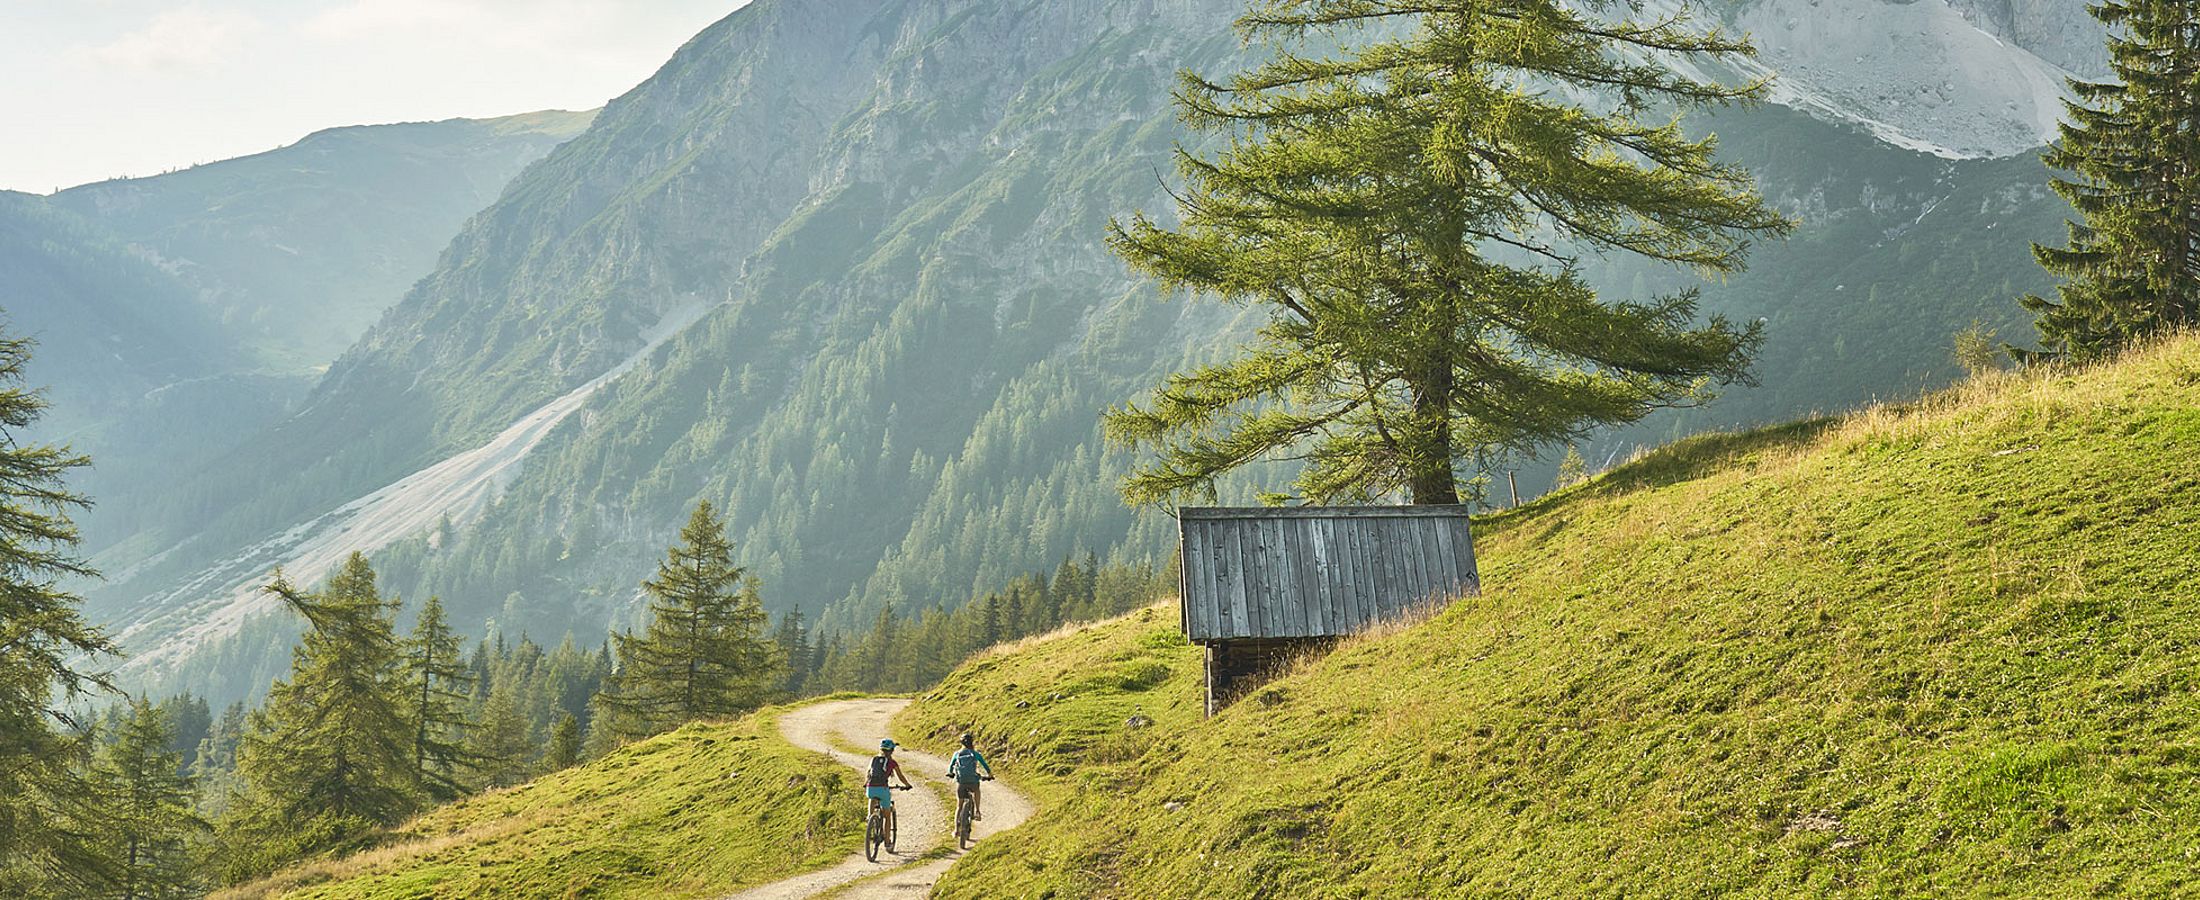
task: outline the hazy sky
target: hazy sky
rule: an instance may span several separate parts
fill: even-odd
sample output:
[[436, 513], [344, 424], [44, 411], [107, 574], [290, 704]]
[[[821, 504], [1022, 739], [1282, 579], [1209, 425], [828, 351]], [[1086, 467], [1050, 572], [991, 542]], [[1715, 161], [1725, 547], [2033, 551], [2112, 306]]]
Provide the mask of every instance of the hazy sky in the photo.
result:
[[119, 175], [141, 175], [281, 147], [317, 129], [342, 125], [492, 116], [550, 108], [593, 109], [647, 77], [688, 38], [748, 0], [0, 0], [0, 183], [0, 188], [40, 193]]

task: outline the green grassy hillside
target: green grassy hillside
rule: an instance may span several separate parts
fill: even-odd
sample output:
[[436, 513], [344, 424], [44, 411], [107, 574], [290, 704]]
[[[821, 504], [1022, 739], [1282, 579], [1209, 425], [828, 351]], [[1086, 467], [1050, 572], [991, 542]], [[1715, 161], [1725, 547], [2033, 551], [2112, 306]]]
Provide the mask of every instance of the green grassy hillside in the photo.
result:
[[508, 790], [479, 795], [431, 811], [399, 830], [387, 846], [346, 858], [307, 864], [264, 881], [216, 895], [223, 900], [276, 897], [304, 900], [396, 900], [400, 898], [676, 898], [711, 897], [839, 860], [858, 849], [863, 813], [858, 792], [841, 767], [784, 743], [767, 713], [729, 723], [691, 725], [609, 754], [604, 759]]
[[[1000, 763], [1014, 765], [1012, 777], [1018, 788], [1032, 790], [1044, 800], [1065, 799], [1086, 788], [1105, 789], [1110, 775], [1093, 769], [1094, 764], [1123, 762], [1142, 756], [1157, 740], [1189, 730], [1199, 723], [1204, 701], [1200, 692], [1202, 651], [1188, 644], [1179, 632], [1176, 608], [1172, 602], [1095, 625], [1080, 625], [995, 648], [961, 667], [949, 680], [911, 706], [896, 721], [908, 741], [946, 752], [968, 723], [983, 723], [987, 751]], [[1142, 717], [1152, 724], [1128, 727], [1133, 717]]]
[[[1190, 707], [1199, 672], [1165, 611], [979, 659], [903, 715], [907, 730], [935, 735], [974, 725], [1008, 776], [1033, 784], [1051, 808], [953, 868], [935, 896], [1236, 897], [2177, 896], [2200, 890], [2200, 607], [2200, 341], [2188, 338], [2103, 369], [1976, 381], [1912, 406], [1679, 443], [1577, 488], [1478, 526], [1487, 592], [1414, 627], [1349, 643], [1203, 723]], [[1135, 709], [1155, 720], [1142, 730], [1123, 723]]]

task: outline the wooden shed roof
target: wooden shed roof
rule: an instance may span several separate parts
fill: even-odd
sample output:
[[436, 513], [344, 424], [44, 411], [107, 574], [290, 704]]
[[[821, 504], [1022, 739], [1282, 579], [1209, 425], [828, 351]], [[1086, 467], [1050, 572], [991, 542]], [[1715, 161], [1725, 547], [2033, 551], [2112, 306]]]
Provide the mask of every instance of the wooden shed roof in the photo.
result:
[[1264, 637], [1312, 637], [1351, 634], [1381, 620], [1479, 590], [1466, 506], [1345, 507], [1189, 507], [1179, 510], [1182, 563], [1182, 622], [1187, 637], [1195, 642]]

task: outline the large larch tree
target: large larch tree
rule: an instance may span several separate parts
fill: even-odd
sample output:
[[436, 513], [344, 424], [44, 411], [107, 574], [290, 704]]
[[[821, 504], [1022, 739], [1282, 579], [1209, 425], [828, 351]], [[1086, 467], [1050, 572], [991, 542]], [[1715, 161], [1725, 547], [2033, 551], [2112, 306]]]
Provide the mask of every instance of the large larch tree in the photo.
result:
[[1763, 84], [1724, 85], [1681, 74], [1658, 59], [1748, 55], [1748, 43], [1675, 17], [1639, 20], [1634, 4], [1507, 0], [1268, 0], [1238, 20], [1245, 37], [1274, 46], [1270, 60], [1219, 82], [1187, 73], [1177, 96], [1183, 121], [1225, 145], [1209, 158], [1180, 149], [1179, 225], [1165, 226], [1141, 214], [1111, 225], [1111, 246], [1135, 268], [1174, 288], [1268, 309], [1268, 323], [1237, 358], [1172, 376], [1146, 399], [1111, 410], [1105, 424], [1113, 440], [1158, 451], [1123, 487], [1132, 501], [1212, 495], [1218, 476], [1261, 459], [1302, 459], [1295, 495], [1316, 502], [1363, 502], [1404, 493], [1415, 504], [1458, 503], [1461, 468], [1480, 458], [1527, 452], [1707, 396], [1714, 385], [1745, 379], [1758, 330], [1698, 316], [1696, 291], [1607, 303], [1578, 273], [1580, 253], [1627, 252], [1716, 275], [1739, 270], [1751, 235], [1784, 233], [1792, 225], [1762, 202], [1749, 175], [1714, 160], [1715, 140], [1688, 136], [1677, 116], [1693, 109], [1758, 99]]

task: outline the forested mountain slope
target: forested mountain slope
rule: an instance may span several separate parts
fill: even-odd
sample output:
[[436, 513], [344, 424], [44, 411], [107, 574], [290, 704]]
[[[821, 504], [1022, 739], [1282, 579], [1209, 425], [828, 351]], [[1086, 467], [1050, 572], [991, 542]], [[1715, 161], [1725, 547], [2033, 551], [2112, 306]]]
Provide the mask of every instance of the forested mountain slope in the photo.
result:
[[112, 234], [33, 195], [0, 191], [0, 303], [10, 334], [30, 336], [40, 343], [30, 374], [32, 383], [49, 386], [54, 407], [40, 431], [78, 440], [119, 408], [156, 389], [225, 371], [224, 358], [239, 355], [243, 350], [197, 302], [192, 287], [135, 254]]
[[[976, 2], [757, 0], [691, 40], [656, 76], [606, 107], [589, 130], [529, 169], [446, 249], [441, 264], [331, 369], [296, 416], [258, 435], [239, 453], [135, 504], [134, 539], [106, 561], [124, 577], [94, 595], [111, 619], [152, 623], [197, 577], [257, 559], [241, 552], [465, 452], [635, 355], [649, 326], [688, 309], [703, 315], [591, 397], [491, 486], [501, 500], [426, 534], [366, 546], [391, 585], [407, 596], [441, 593], [465, 628], [491, 619], [544, 636], [627, 621], [637, 583], [697, 498], [718, 504], [774, 610], [800, 605], [832, 626], [867, 621], [879, 609], [949, 604], [1085, 549], [1116, 557], [1159, 554], [1171, 533], [1165, 514], [1123, 509], [1112, 489], [1129, 460], [1100, 442], [1096, 414], [1184, 366], [1223, 351], [1250, 325], [1218, 305], [1169, 302], [1128, 275], [1100, 244], [1107, 216], [1164, 209], [1176, 127], [1168, 96], [1178, 69], [1225, 72], [1245, 53], [1228, 29], [1236, 0], [987, 0]], [[2013, 325], [2011, 294], [2041, 286], [2024, 241], [2053, 235], [2064, 212], [2033, 159], [1950, 160], [1892, 147], [1859, 130], [1768, 106], [1704, 122], [1805, 226], [1789, 245], [1762, 248], [1750, 273], [1706, 288], [1705, 311], [1771, 321], [1762, 389], [1607, 442], [1613, 450], [1671, 429], [1774, 418], [1915, 388], [1949, 378], [1948, 333], [1977, 315]], [[1611, 290], [1637, 296], [1681, 276], [1593, 258], [1592, 275]], [[140, 650], [206, 641], [165, 626], [141, 629]]]
[[1913, 405], [1688, 440], [1521, 510], [1477, 523], [1484, 591], [1417, 625], [1349, 642], [1205, 721], [1199, 717], [1200, 663], [1169, 615], [1148, 614], [978, 657], [901, 716], [899, 734], [923, 746], [973, 728], [1002, 776], [1040, 787], [1051, 806], [1009, 838], [982, 845], [950, 871], [933, 896], [1234, 897], [2186, 896], [2197, 884], [2184, 850], [2200, 839], [2200, 796], [2190, 791], [2200, 650], [2200, 458], [2200, 340], [2184, 337], [2101, 369], [1985, 378]]

